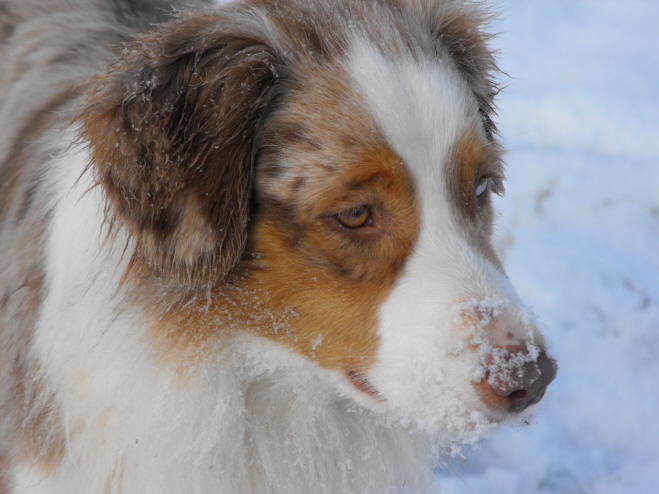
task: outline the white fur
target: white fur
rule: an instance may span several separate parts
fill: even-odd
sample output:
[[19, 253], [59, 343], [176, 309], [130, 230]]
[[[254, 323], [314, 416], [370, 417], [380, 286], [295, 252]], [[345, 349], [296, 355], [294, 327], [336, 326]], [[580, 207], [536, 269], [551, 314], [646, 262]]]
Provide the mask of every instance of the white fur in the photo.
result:
[[[449, 445], [475, 441], [490, 433], [503, 416], [490, 410], [482, 403], [471, 385], [485, 376], [483, 355], [495, 344], [505, 345], [509, 330], [515, 339], [532, 342], [536, 331], [523, 315], [525, 311], [505, 276], [471, 246], [459, 223], [457, 209], [450, 203], [445, 168], [451, 152], [461, 135], [468, 129], [482, 130], [478, 111], [466, 85], [453, 66], [440, 60], [387, 60], [372, 45], [356, 42], [349, 63], [349, 71], [389, 142], [403, 159], [412, 173], [421, 205], [421, 224], [419, 238], [406, 264], [404, 273], [380, 311], [380, 329], [381, 345], [376, 363], [368, 377], [388, 405], [391, 412], [432, 433], [437, 433]], [[506, 331], [485, 331], [484, 325], [466, 326], [461, 318], [466, 314], [478, 319], [477, 310], [494, 300], [505, 307]], [[479, 351], [468, 351], [468, 344], [478, 343]]]

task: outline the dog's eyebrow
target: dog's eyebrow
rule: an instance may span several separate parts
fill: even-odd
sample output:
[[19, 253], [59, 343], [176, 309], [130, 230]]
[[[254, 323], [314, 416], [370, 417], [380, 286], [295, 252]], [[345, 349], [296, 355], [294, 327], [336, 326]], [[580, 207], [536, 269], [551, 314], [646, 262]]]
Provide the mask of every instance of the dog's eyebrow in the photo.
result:
[[373, 183], [381, 182], [384, 178], [382, 172], [377, 171], [369, 176], [351, 181], [345, 184], [345, 188], [351, 190], [358, 190], [363, 188]]

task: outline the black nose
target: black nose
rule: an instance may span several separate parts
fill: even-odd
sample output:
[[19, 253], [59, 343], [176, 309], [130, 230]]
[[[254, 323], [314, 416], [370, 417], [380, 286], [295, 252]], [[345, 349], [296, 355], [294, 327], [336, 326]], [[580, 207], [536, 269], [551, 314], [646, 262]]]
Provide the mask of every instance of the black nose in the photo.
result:
[[545, 351], [541, 350], [536, 359], [532, 358], [527, 346], [523, 344], [512, 344], [514, 345], [496, 346], [488, 359], [488, 368], [485, 378], [475, 385], [480, 395], [481, 401], [490, 408], [501, 412], [518, 413], [539, 402], [543, 397], [547, 387], [555, 378], [557, 371], [557, 366], [555, 360], [547, 356]]
[[[557, 371], [557, 365], [555, 359], [549, 358], [543, 350], [534, 362], [527, 362], [519, 366], [497, 370], [489, 375], [487, 381], [491, 390], [502, 402], [499, 406], [507, 407], [507, 411], [517, 413], [539, 402], [544, 395], [547, 387], [555, 378]], [[508, 349], [512, 355], [520, 353], [512, 349]]]

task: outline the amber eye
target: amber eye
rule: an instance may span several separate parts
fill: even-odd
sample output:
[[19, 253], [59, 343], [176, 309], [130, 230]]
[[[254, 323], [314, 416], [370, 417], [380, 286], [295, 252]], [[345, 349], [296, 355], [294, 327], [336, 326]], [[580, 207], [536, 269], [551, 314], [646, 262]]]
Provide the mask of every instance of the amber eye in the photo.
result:
[[363, 205], [357, 207], [351, 208], [341, 212], [336, 216], [340, 224], [348, 228], [358, 228], [368, 224], [371, 218], [371, 209], [367, 206]]

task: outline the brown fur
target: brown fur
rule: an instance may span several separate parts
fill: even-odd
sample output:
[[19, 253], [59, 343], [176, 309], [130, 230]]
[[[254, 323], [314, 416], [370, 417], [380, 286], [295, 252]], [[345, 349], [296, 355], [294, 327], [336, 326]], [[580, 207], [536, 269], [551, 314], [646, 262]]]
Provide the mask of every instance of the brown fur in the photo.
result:
[[[247, 328], [283, 344], [329, 368], [340, 369], [347, 373], [366, 369], [377, 351], [376, 318], [377, 308], [389, 292], [416, 237], [419, 218], [411, 180], [401, 160], [388, 146], [383, 136], [375, 131], [375, 123], [365, 117], [364, 103], [351, 87], [340, 67], [332, 64], [299, 71], [286, 82], [295, 88], [277, 99], [275, 110], [260, 127], [257, 153], [259, 171], [249, 244], [241, 262], [237, 261], [221, 286], [210, 290], [207, 297], [195, 290], [168, 313], [168, 324], [157, 323], [159, 336], [176, 355], [187, 346], [196, 355], [198, 347], [233, 328]], [[361, 204], [368, 204], [373, 212], [373, 225], [353, 232], [341, 227], [335, 217], [339, 212]], [[144, 291], [145, 272], [137, 270], [132, 276], [140, 300], [150, 299], [162, 285]], [[293, 170], [285, 170], [289, 163], [301, 164]]]
[[237, 38], [218, 28], [227, 21], [219, 16], [206, 15], [191, 18], [163, 29], [157, 39], [144, 38], [137, 44], [138, 50], [113, 66], [97, 87], [83, 115], [84, 135], [91, 143], [96, 174], [111, 203], [113, 210], [137, 240], [137, 256], [157, 273], [191, 285], [217, 282], [229, 271], [240, 257], [246, 245], [253, 172], [252, 141], [271, 97], [270, 91], [277, 76], [273, 52], [257, 38]]

